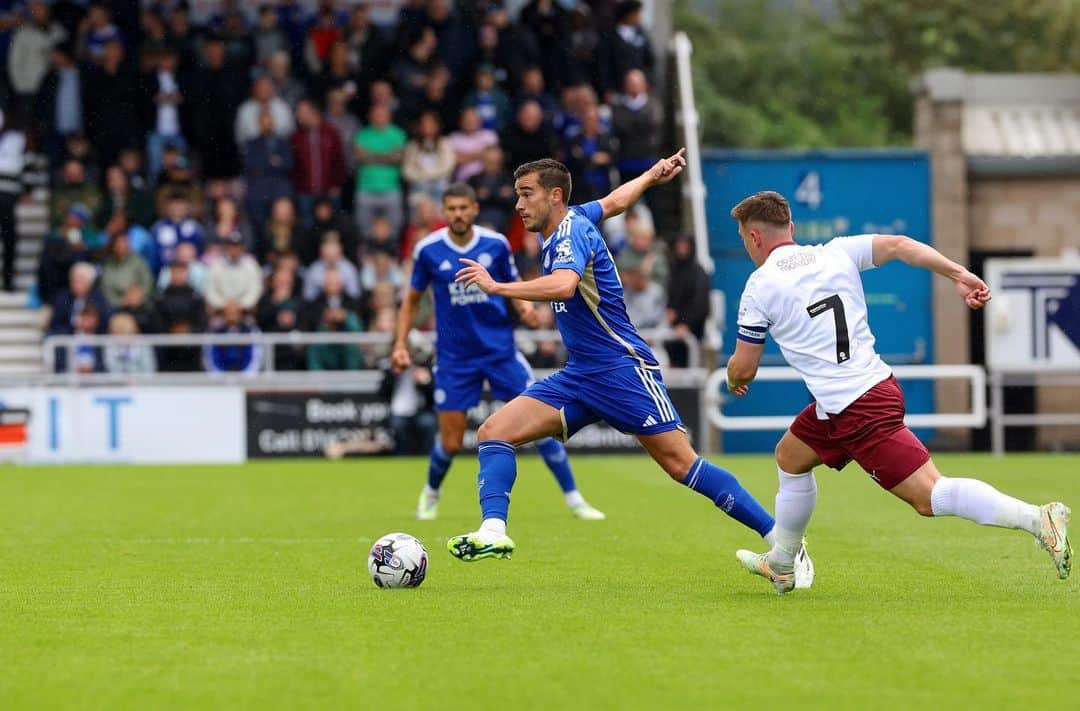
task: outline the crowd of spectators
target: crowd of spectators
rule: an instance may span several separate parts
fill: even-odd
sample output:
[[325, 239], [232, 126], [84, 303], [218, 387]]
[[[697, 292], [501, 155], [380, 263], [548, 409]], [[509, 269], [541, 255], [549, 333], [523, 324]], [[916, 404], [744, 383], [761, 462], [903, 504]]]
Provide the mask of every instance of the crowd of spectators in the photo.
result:
[[[411, 245], [442, 223], [440, 194], [451, 181], [467, 181], [480, 197], [480, 223], [508, 235], [525, 279], [539, 274], [538, 241], [526, 238], [513, 208], [512, 167], [542, 157], [560, 157], [574, 172], [574, 202], [593, 200], [651, 165], [661, 154], [662, 112], [650, 86], [655, 63], [638, 2], [533, 0], [510, 9], [490, 0], [405, 0], [395, 24], [377, 26], [364, 2], [222, 2], [220, 13], [197, 19], [184, 1], [171, 0], [114, 17], [118, 3], [28, 0], [24, 13], [0, 11], [3, 129], [0, 135], [0, 229], [4, 250], [3, 287], [13, 289], [14, 204], [33, 170], [47, 170], [50, 186], [48, 229], [32, 298], [50, 310], [47, 333], [269, 333], [391, 331], [400, 287], [407, 282]], [[623, 275], [632, 316], [641, 328], [664, 326], [700, 336], [708, 309], [708, 280], [694, 259], [692, 241], [658, 241], [647, 206], [608, 227], [607, 238]], [[119, 346], [79, 349], [73, 363], [56, 363], [86, 372], [213, 371], [255, 372], [267, 355], [248, 345], [146, 348]], [[274, 368], [328, 370], [373, 367], [359, 348], [344, 345], [276, 346]], [[554, 358], [554, 344], [539, 344], [530, 355], [539, 366]]]

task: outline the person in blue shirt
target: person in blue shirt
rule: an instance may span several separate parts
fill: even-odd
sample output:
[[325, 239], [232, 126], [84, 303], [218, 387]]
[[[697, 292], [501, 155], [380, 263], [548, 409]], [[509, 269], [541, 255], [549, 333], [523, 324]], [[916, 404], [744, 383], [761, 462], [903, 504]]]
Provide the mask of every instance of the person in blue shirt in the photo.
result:
[[480, 530], [450, 538], [449, 553], [464, 561], [511, 557], [515, 544], [505, 533], [510, 494], [516, 477], [516, 447], [547, 436], [565, 440], [590, 423], [603, 420], [623, 432], [634, 434], [653, 459], [675, 480], [712, 500], [722, 511], [771, 541], [775, 520], [739, 483], [731, 473], [697, 455], [665, 388], [657, 360], [628, 317], [617, 270], [597, 225], [604, 219], [624, 212], [650, 187], [672, 181], [687, 166], [682, 150], [597, 201], [570, 207], [571, 179], [566, 166], [548, 158], [521, 165], [514, 173], [518, 212], [527, 231], [540, 233], [543, 276], [527, 282], [507, 281], [478, 260], [464, 257], [455, 282], [462, 287], [505, 298], [550, 302], [569, 357], [566, 367], [532, 386], [487, 419], [478, 432], [479, 494], [483, 517]]
[[[444, 191], [442, 201], [447, 226], [431, 233], [414, 245], [411, 283], [399, 312], [392, 362], [397, 373], [412, 366], [407, 343], [424, 292], [431, 287], [435, 305], [437, 348], [434, 400], [438, 414], [439, 437], [430, 455], [427, 482], [419, 498], [417, 517], [423, 521], [436, 518], [442, 483], [453, 459], [462, 446], [466, 423], [466, 411], [479, 403], [485, 379], [495, 400], [512, 400], [534, 382], [529, 364], [516, 349], [510, 308], [512, 302], [525, 326], [535, 327], [540, 322], [530, 303], [506, 299], [455, 280], [463, 257], [485, 266], [504, 283], [519, 280], [510, 245], [502, 234], [474, 225], [480, 209], [474, 190], [465, 183], [455, 183]], [[563, 444], [551, 437], [537, 438], [537, 448], [555, 477], [574, 516], [584, 520], [601, 520], [605, 515], [588, 504], [577, 488]]]

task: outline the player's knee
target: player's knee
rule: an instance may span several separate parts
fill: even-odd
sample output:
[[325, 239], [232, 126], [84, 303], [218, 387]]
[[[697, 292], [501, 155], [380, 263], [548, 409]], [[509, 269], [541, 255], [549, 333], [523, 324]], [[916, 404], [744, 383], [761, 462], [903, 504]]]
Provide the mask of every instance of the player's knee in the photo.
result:
[[495, 440], [509, 441], [509, 433], [505, 428], [501, 426], [497, 418], [488, 418], [481, 425], [477, 433], [477, 437], [479, 442]]
[[692, 456], [679, 453], [671, 453], [660, 458], [659, 464], [674, 481], [682, 483], [698, 458], [695, 452]]

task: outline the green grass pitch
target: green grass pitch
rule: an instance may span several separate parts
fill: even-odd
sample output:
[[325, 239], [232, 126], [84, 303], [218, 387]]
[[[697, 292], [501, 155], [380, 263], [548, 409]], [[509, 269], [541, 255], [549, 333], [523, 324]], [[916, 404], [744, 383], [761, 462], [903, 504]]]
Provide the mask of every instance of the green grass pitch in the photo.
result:
[[[610, 516], [604, 523], [571, 519], [552, 479], [535, 456], [523, 457], [511, 508], [510, 532], [519, 546], [513, 560], [463, 564], [447, 555], [446, 538], [476, 527], [475, 458], [460, 456], [446, 484], [440, 521], [419, 523], [412, 516], [426, 466], [420, 459], [264, 462], [238, 467], [0, 468], [0, 708], [315, 708], [552, 709], [575, 708], [931, 708], [1076, 707], [1080, 683], [1080, 572], [1070, 581], [1057, 581], [1049, 559], [1025, 533], [983, 528], [955, 519], [925, 521], [879, 489], [854, 466], [844, 473], [819, 471], [819, 505], [808, 535], [818, 574], [815, 587], [783, 597], [736, 566], [733, 550], [761, 543], [699, 496], [669, 481], [643, 456], [573, 459], [583, 493]], [[1034, 503], [1060, 498], [1080, 510], [1080, 457], [1048, 456], [942, 456], [936, 461], [948, 474], [977, 476]], [[429, 576], [421, 589], [388, 591], [375, 588], [363, 567], [373, 538], [400, 529], [422, 538], [430, 553]], [[766, 457], [721, 458], [771, 510], [776, 473]]]

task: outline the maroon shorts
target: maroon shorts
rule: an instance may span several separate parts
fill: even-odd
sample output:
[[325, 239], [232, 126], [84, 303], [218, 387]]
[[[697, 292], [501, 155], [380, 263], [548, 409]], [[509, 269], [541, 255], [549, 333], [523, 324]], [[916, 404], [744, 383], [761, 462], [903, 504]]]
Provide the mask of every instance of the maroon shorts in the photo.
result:
[[790, 427], [792, 434], [812, 448], [825, 465], [840, 470], [854, 459], [886, 491], [898, 485], [930, 459], [930, 452], [904, 423], [905, 405], [903, 393], [895, 378], [891, 376], [876, 385], [837, 415], [830, 414], [826, 420], [818, 420], [815, 403], [803, 410]]

